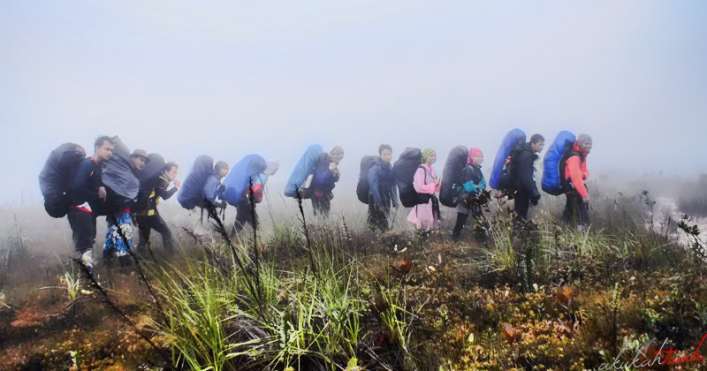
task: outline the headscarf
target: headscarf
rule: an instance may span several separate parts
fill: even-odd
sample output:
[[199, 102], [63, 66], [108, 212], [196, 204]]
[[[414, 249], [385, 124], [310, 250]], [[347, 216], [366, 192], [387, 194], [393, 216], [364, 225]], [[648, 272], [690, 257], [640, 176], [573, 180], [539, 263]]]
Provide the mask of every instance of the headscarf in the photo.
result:
[[342, 147], [337, 145], [332, 148], [329, 153], [331, 157], [341, 159], [344, 157], [344, 151]]
[[482, 151], [479, 148], [473, 147], [469, 149], [468, 155], [467, 162], [470, 166], [474, 164], [473, 159], [477, 157], [482, 157], [483, 155]]
[[436, 153], [433, 149], [429, 148], [426, 148], [422, 150], [422, 163], [427, 163], [428, 160]]

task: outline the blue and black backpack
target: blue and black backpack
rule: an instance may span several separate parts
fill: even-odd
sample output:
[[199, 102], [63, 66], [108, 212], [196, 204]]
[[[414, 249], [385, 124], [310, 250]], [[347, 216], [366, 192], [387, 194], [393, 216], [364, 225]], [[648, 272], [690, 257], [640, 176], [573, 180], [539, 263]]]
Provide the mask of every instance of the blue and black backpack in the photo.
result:
[[310, 145], [296, 164], [289, 178], [284, 191], [284, 195], [288, 197], [296, 198], [298, 197], [298, 193], [308, 177], [314, 173], [318, 161], [323, 151], [322, 146], [317, 144], [313, 145]]
[[43, 168], [39, 175], [39, 184], [44, 200], [44, 206], [46, 211], [51, 217], [60, 218], [66, 215], [71, 204], [70, 188], [70, 184], [79, 166], [86, 156], [86, 152], [80, 145], [72, 143], [66, 143], [61, 145], [52, 151], [47, 159]]
[[183, 184], [178, 195], [178, 201], [183, 208], [190, 210], [197, 206], [200, 206], [204, 201], [203, 189], [209, 176], [213, 174], [214, 161], [210, 156], [202, 155], [196, 159], [190, 172]]
[[556, 137], [544, 156], [543, 163], [542, 189], [547, 193], [553, 195], [559, 195], [566, 192], [568, 186], [565, 175], [565, 164], [567, 159], [572, 153], [572, 147], [576, 140], [576, 136], [571, 131], [561, 131]]
[[224, 190], [221, 199], [236, 207], [244, 198], [246, 192], [251, 185], [256, 182], [256, 177], [260, 174], [264, 172], [267, 166], [265, 159], [261, 156], [256, 154], [249, 154], [235, 164], [224, 181]]
[[491, 174], [489, 180], [489, 186], [494, 189], [502, 191], [512, 191], [514, 187], [513, 181], [511, 175], [510, 160], [513, 154], [517, 153], [526, 141], [526, 135], [522, 130], [517, 128], [508, 132], [505, 136], [497, 152], [493, 165]]

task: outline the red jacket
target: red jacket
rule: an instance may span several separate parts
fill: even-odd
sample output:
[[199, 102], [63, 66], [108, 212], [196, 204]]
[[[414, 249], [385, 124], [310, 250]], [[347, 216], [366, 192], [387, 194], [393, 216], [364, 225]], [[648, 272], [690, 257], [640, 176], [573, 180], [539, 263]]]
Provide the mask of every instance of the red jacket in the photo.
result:
[[575, 143], [572, 149], [573, 154], [566, 160], [565, 169], [565, 179], [569, 181], [572, 186], [583, 199], [587, 199], [589, 194], [585, 184], [586, 179], [589, 177], [586, 160], [586, 154], [580, 155], [577, 154], [582, 152], [577, 144]]

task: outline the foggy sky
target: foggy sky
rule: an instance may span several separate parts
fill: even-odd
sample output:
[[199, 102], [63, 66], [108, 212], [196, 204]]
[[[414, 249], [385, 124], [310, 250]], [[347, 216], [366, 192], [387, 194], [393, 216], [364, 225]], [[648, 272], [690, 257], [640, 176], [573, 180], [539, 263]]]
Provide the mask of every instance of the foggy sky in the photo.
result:
[[397, 155], [405, 146], [432, 147], [438, 151], [440, 173], [448, 150], [459, 143], [482, 148], [489, 166], [503, 134], [512, 127], [545, 134], [549, 141], [562, 128], [593, 135], [594, 149], [589, 161], [591, 174], [618, 172], [631, 174], [656, 173], [690, 175], [707, 170], [707, 71], [707, 3], [702, 1], [595, 1], [587, 2], [521, 1], [514, 2], [336, 1], [277, 2], [261, 1], [188, 2], [184, 1], [76, 1], [68, 2], [11, 0], [0, 3], [0, 129], [0, 153], [5, 160], [0, 191], [0, 205], [40, 201], [37, 176], [51, 148], [71, 140], [91, 150], [93, 139], [99, 134], [120, 135], [131, 148], [143, 148], [179, 162], [183, 178], [196, 155], [204, 153], [232, 164], [246, 154], [255, 152], [282, 163], [274, 182], [282, 184], [307, 144], [342, 145], [346, 151], [340, 192], [353, 192], [360, 156], [374, 153], [379, 143], [391, 143]]

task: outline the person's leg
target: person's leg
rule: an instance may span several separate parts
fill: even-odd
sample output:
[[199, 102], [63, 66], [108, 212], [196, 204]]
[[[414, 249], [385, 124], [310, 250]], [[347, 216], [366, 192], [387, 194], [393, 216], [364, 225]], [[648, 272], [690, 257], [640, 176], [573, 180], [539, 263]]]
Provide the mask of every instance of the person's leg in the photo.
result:
[[585, 202], [580, 199], [578, 201], [579, 203], [578, 208], [579, 220], [579, 224], [586, 227], [590, 225], [589, 207], [588, 203]]
[[463, 212], [460, 212], [458, 209], [456, 221], [455, 225], [453, 229], [452, 237], [454, 240], [458, 240], [461, 236], [461, 232], [465, 225], [468, 218], [468, 214]]
[[524, 192], [517, 192], [514, 203], [514, 210], [518, 217], [524, 220], [528, 220], [528, 213], [530, 200], [528, 194]]
[[387, 217], [386, 212], [379, 206], [377, 206], [370, 202], [369, 207], [369, 217], [368, 219], [370, 228], [373, 230], [379, 230], [384, 233], [388, 228]]
[[258, 219], [257, 220], [257, 215], [248, 202], [242, 202], [235, 206], [237, 211], [236, 219], [234, 223], [234, 231], [237, 233], [241, 231], [245, 226], [246, 224], [250, 224], [254, 228], [256, 228]]
[[320, 215], [322, 211], [321, 210], [321, 205], [319, 197], [315, 196], [317, 195], [312, 194], [311, 199], [312, 207], [314, 216], [319, 215]]
[[377, 227], [376, 212], [376, 208], [374, 202], [371, 200], [369, 200], [368, 207], [368, 213], [367, 222], [370, 229], [375, 231]]
[[581, 200], [578, 194], [574, 191], [566, 192], [566, 204], [563, 216], [564, 221], [569, 225], [573, 226], [577, 226], [579, 221], [580, 215], [580, 206]]
[[67, 214], [70, 226], [72, 230], [72, 235], [76, 251], [84, 265], [91, 269], [93, 268], [94, 263], [92, 255], [92, 250], [95, 243], [96, 233], [96, 220], [94, 216], [88, 213], [74, 209], [70, 209]]
[[139, 238], [140, 238], [138, 246], [138, 250], [142, 248], [149, 245], [150, 234], [153, 227], [153, 217], [147, 216], [138, 216], [136, 219], [138, 224]]
[[481, 206], [475, 205], [470, 208], [470, 213], [472, 217], [472, 223], [473, 227], [474, 237], [477, 242], [485, 242], [487, 239], [487, 235], [486, 230], [484, 226], [483, 220], [483, 212]]
[[390, 214], [391, 209], [390, 205], [387, 205], [382, 208], [378, 209], [380, 210], [380, 227], [382, 232], [386, 232], [391, 229], [390, 222], [389, 224]]
[[72, 232], [76, 252], [81, 253], [92, 249], [95, 242], [95, 219], [92, 214], [77, 210], [70, 210], [67, 214]]
[[171, 231], [169, 227], [162, 217], [158, 214], [152, 217], [154, 221], [153, 224], [153, 228], [162, 236], [163, 246], [165, 249], [170, 251], [174, 249], [174, 240]]
[[326, 218], [329, 216], [331, 205], [331, 198], [334, 196], [331, 194], [325, 194], [321, 199], [321, 210], [322, 216]]

